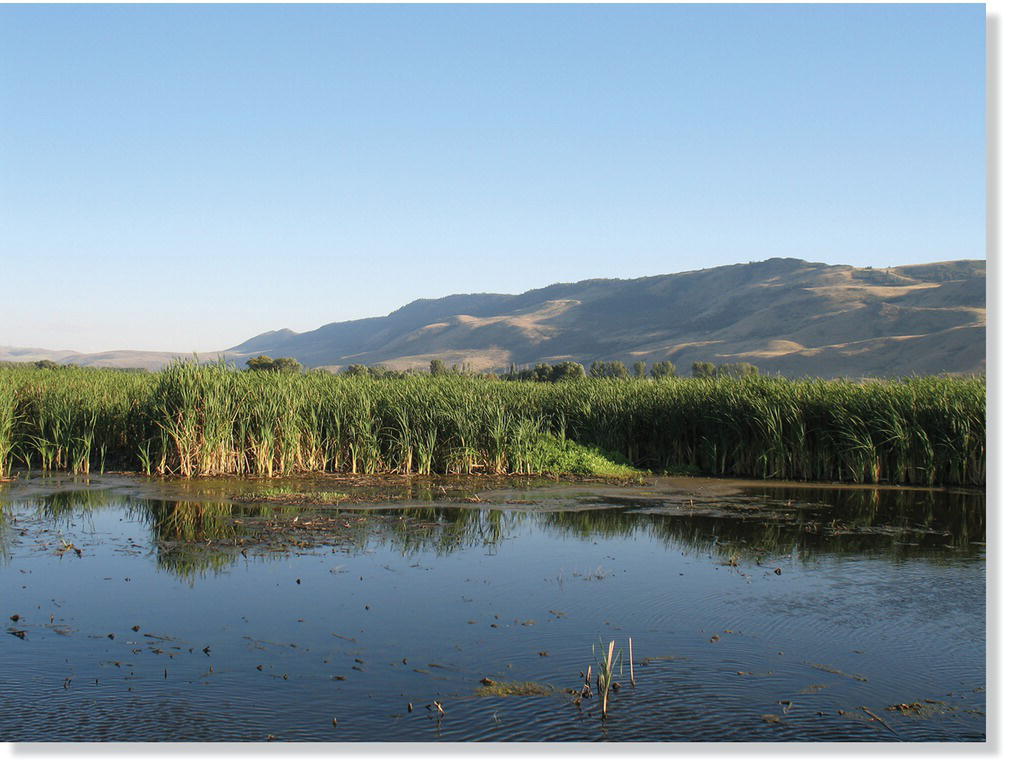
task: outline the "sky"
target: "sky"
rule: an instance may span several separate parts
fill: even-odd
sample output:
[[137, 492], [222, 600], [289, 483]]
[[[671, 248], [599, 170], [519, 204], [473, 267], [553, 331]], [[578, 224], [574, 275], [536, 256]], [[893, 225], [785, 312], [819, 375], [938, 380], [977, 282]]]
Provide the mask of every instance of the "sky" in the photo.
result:
[[474, 292], [508, 293], [595, 277], [638, 277], [779, 257], [876, 267], [985, 256], [985, 18], [983, 5], [820, 6], [3, 6], [0, 16], [0, 345], [95, 351], [118, 349], [214, 352], [271, 329], [311, 330], [329, 322], [386, 314], [415, 299]]

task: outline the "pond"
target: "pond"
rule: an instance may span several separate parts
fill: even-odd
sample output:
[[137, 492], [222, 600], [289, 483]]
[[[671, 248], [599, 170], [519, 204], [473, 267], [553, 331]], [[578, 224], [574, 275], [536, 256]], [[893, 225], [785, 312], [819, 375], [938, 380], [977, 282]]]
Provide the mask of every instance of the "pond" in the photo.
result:
[[[257, 741], [590, 740], [703, 741], [982, 741], [985, 737], [985, 502], [980, 492], [662, 479], [632, 487], [520, 480], [485, 484], [428, 480], [349, 484], [339, 479], [173, 482], [109, 475], [89, 481], [55, 474], [0, 485], [0, 591], [6, 632], [0, 641], [0, 734], [7, 741], [124, 740]], [[599, 645], [614, 640], [620, 653], [604, 721], [596, 682]], [[591, 665], [590, 698], [581, 695]]]

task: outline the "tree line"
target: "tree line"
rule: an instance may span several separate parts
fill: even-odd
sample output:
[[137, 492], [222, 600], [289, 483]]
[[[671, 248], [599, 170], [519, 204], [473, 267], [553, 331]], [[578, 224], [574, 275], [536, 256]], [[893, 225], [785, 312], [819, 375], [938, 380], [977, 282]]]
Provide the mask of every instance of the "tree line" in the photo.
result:
[[[620, 360], [595, 361], [587, 368], [579, 362], [538, 363], [521, 369], [512, 363], [508, 372], [494, 373], [473, 371], [466, 363], [449, 365], [443, 359], [433, 359], [430, 363], [428, 376], [462, 376], [511, 381], [530, 381], [550, 383], [586, 378], [659, 379], [672, 378], [678, 375], [676, 365], [670, 360], [655, 362], [648, 368], [648, 363], [639, 359], [630, 367]], [[712, 362], [699, 361], [692, 363], [690, 374], [695, 378], [730, 377], [741, 378], [761, 374], [757, 366], [742, 362], [716, 364]], [[337, 374], [346, 376], [380, 378], [400, 378], [427, 374], [421, 371], [394, 371], [379, 365], [352, 364]], [[272, 358], [263, 355], [247, 360], [247, 368], [251, 370], [294, 373], [304, 371], [303, 366], [293, 358]]]

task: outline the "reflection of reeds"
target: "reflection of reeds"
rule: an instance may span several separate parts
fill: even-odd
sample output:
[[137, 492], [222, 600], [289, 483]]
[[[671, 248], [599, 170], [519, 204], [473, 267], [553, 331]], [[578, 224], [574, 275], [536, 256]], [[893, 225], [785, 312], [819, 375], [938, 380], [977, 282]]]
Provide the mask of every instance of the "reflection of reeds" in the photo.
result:
[[232, 516], [235, 506], [226, 502], [202, 502], [155, 500], [135, 500], [130, 503], [130, 508], [145, 519], [150, 526], [158, 567], [190, 581], [208, 572], [222, 572], [239, 556], [239, 547], [234, 544], [241, 531]]
[[[976, 550], [974, 543], [985, 539], [985, 496], [977, 492], [938, 492], [895, 490], [889, 491], [788, 487], [764, 489], [765, 497], [731, 497], [696, 503], [688, 513], [649, 514], [636, 512], [642, 505], [631, 502], [627, 510], [599, 509], [578, 512], [536, 512], [530, 519], [553, 532], [563, 531], [582, 538], [604, 535], [626, 537], [645, 534], [686, 551], [720, 555], [725, 562], [743, 564], [761, 558], [791, 555], [802, 560], [828, 553], [869, 553], [900, 540], [907, 544], [930, 544], [928, 550], [939, 552], [938, 545], [945, 543], [944, 557], [952, 556], [952, 552]], [[906, 545], [889, 548], [894, 557], [924, 556], [926, 550], [918, 546]]]
[[[497, 381], [459, 376], [415, 376], [393, 379], [245, 372], [214, 365], [176, 364], [157, 374], [85, 369], [0, 368], [0, 472], [9, 473], [14, 464], [85, 473], [101, 465], [189, 476], [252, 474], [270, 476], [312, 471], [367, 473], [575, 471], [602, 463], [599, 450], [651, 470], [686, 465], [708, 474], [787, 479], [983, 485], [985, 480], [985, 381], [980, 377], [857, 382], [766, 378], [665, 379], [653, 380], [588, 379], [554, 384]], [[579, 456], [559, 435], [587, 447]]]
[[156, 539], [178, 542], [211, 541], [230, 541], [235, 539], [238, 527], [232, 517], [235, 507], [229, 502], [204, 502], [155, 500], [146, 502], [143, 506], [151, 523], [153, 535]]
[[[789, 555], [801, 561], [829, 554], [859, 553], [867, 556], [916, 557], [949, 562], [955, 556], [978, 556], [985, 533], [984, 494], [977, 492], [884, 491], [802, 487], [764, 488], [765, 497], [737, 496], [698, 502], [692, 507], [692, 516], [636, 513], [640, 503], [631, 501], [627, 507], [562, 512], [438, 507], [386, 509], [345, 515], [354, 523], [340, 532], [341, 547], [350, 553], [385, 544], [407, 556], [423, 552], [446, 554], [472, 547], [494, 547], [528, 525], [543, 528], [551, 535], [573, 535], [584, 538], [646, 536], [682, 551], [714, 556], [746, 568], [756, 562]], [[226, 501], [184, 502], [134, 499], [128, 506], [150, 526], [159, 564], [185, 576], [228, 566], [248, 543], [235, 543], [247, 538], [256, 539], [276, 522], [305, 512], [297, 506], [237, 506]], [[18, 502], [44, 517], [57, 520], [122, 502], [114, 490], [77, 489], [29, 498]], [[264, 492], [299, 491], [297, 486], [263, 483]], [[9, 515], [0, 515], [0, 540], [9, 541]], [[608, 573], [590, 567], [578, 576], [595, 580]], [[232, 484], [211, 482], [211, 490], [228, 495]], [[188, 485], [188, 492], [209, 491], [204, 479], [200, 487]], [[558, 563], [546, 563], [547, 575], [558, 568]], [[306, 542], [312, 542], [301, 529], [294, 534]], [[891, 545], [895, 542], [930, 545]], [[562, 570], [555, 580], [562, 586]]]

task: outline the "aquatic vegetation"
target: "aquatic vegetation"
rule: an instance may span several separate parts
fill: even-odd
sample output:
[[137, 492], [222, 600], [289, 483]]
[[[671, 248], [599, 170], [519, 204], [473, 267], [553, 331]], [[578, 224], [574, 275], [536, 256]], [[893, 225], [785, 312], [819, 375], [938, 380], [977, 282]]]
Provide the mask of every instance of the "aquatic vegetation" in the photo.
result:
[[618, 686], [613, 680], [615, 664], [621, 663], [622, 650], [615, 651], [615, 640], [610, 641], [606, 649], [603, 642], [599, 640], [596, 656], [598, 665], [597, 686], [601, 708], [601, 715], [603, 719], [607, 718], [609, 693]]
[[285, 488], [278, 488], [271, 491], [243, 493], [232, 497], [233, 502], [245, 503], [303, 506], [327, 506], [336, 504], [349, 498], [348, 493], [332, 492], [302, 492]]
[[628, 639], [629, 650], [628, 661], [631, 687], [636, 687], [634, 672], [633, 645], [631, 636]]
[[552, 695], [555, 691], [552, 687], [533, 681], [498, 681], [486, 678], [482, 680], [482, 685], [476, 689], [475, 694], [480, 697], [543, 696]]
[[644, 474], [629, 466], [623, 465], [619, 456], [607, 457], [600, 448], [586, 447], [566, 438], [550, 434], [540, 434], [530, 447], [527, 463], [530, 473], [566, 474], [600, 476], [621, 479], [634, 479]]
[[177, 363], [157, 374], [81, 368], [40, 369], [32, 367], [0, 369], [0, 476], [22, 468], [87, 472], [120, 469], [186, 477], [224, 475], [284, 476], [307, 472], [430, 474], [579, 474], [635, 479], [639, 470], [684, 472], [689, 467], [708, 475], [790, 479], [982, 486], [985, 482], [985, 378], [930, 377], [888, 381], [799, 380], [765, 377], [728, 378], [580, 379], [552, 385], [454, 376], [392, 378], [244, 372], [221, 365]]

